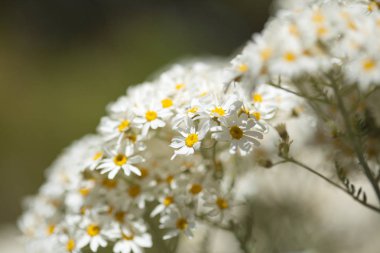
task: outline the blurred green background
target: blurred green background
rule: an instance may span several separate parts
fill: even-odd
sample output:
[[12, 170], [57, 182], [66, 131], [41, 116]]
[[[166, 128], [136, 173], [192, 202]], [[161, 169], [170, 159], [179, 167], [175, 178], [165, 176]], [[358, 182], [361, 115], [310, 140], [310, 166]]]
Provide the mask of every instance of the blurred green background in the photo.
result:
[[11, 1], [3, 0], [0, 4], [0, 179], [0, 224], [14, 222], [21, 212], [20, 202], [23, 197], [35, 193], [44, 180], [44, 171], [64, 147], [85, 134], [94, 132], [106, 105], [124, 93], [127, 86], [139, 83], [156, 70], [179, 59], [188, 57], [214, 55], [229, 56], [256, 32], [261, 30], [270, 10], [270, 0], [193, 0], [189, 1], [149, 0], [15, 0]]

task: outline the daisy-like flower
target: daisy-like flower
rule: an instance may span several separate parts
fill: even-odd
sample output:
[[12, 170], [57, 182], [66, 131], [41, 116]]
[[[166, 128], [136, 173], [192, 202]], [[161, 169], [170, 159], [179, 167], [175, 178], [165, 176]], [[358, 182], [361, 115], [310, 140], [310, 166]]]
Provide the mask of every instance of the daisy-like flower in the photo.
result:
[[165, 240], [169, 239], [184, 233], [187, 237], [192, 238], [193, 236], [193, 231], [195, 227], [195, 221], [194, 217], [189, 210], [185, 210], [180, 213], [181, 212], [175, 211], [173, 209], [173, 211], [166, 215], [161, 217], [160, 220], [160, 228], [166, 228], [170, 230], [163, 236], [164, 241]]
[[309, 61], [307, 57], [303, 54], [303, 50], [302, 46], [300, 42], [295, 40], [288, 40], [278, 52], [279, 57], [275, 58], [270, 66], [270, 72], [274, 75], [287, 75], [296, 76], [301, 73], [305, 70], [312, 69], [314, 61]]
[[[298, 97], [290, 93], [280, 89], [271, 86], [266, 84], [261, 84], [251, 93], [251, 99], [248, 103], [244, 105], [244, 111], [248, 114], [253, 116], [256, 122], [261, 129], [265, 131], [267, 127], [265, 123], [266, 122], [273, 119], [278, 121], [281, 116], [289, 115], [292, 111], [301, 106], [302, 100]], [[290, 90], [292, 89], [282, 84], [282, 87], [286, 88]]]
[[103, 135], [106, 141], [108, 141], [116, 139], [119, 144], [124, 135], [126, 135], [127, 131], [131, 129], [133, 122], [133, 118], [132, 114], [130, 112], [126, 113], [121, 117], [114, 118], [108, 117], [104, 117], [102, 118], [99, 126], [98, 127], [98, 132], [102, 135]]
[[138, 164], [144, 162], [144, 158], [138, 155], [134, 155], [133, 146], [131, 145], [127, 145], [123, 151], [120, 147], [118, 151], [113, 150], [108, 153], [108, 158], [103, 159], [101, 163], [97, 168], [101, 170], [101, 174], [108, 173], [108, 178], [113, 179], [118, 173], [122, 169], [125, 175], [129, 176], [133, 173], [139, 176], [141, 175], [141, 171], [133, 164]]
[[371, 84], [375, 84], [380, 85], [380, 60], [375, 56], [359, 56], [347, 66], [346, 73], [348, 80], [353, 83], [358, 82], [360, 90], [368, 90]]
[[144, 248], [148, 248], [152, 247], [152, 239], [150, 234], [146, 232], [146, 227], [142, 224], [133, 223], [127, 227], [125, 226], [121, 228], [118, 236], [119, 240], [114, 245], [113, 249], [115, 253], [142, 253]]
[[80, 226], [84, 229], [84, 233], [79, 238], [77, 243], [79, 248], [82, 248], [88, 245], [89, 245], [92, 252], [96, 252], [97, 251], [99, 247], [104, 247], [103, 248], [107, 246], [107, 241], [112, 235], [110, 234], [110, 230], [105, 229], [104, 225], [93, 221], [93, 220], [88, 217], [85, 217], [81, 225]]
[[165, 189], [162, 195], [161, 193], [158, 198], [159, 202], [159, 203], [153, 210], [150, 215], [150, 217], [154, 217], [158, 215], [159, 214], [163, 214], [167, 213], [169, 209], [173, 209], [177, 203], [179, 204], [183, 203], [182, 202], [179, 197], [178, 194], [175, 193], [179, 191], [170, 191], [169, 189]]
[[205, 212], [209, 217], [214, 218], [221, 220], [229, 220], [232, 218], [229, 213], [233, 205], [232, 204], [231, 197], [228, 195], [217, 193], [217, 191], [215, 190], [211, 190], [204, 194], [203, 196]]
[[201, 145], [201, 141], [205, 136], [207, 134], [207, 130], [204, 124], [202, 128], [198, 130], [197, 130], [193, 122], [190, 118], [186, 118], [185, 123], [185, 129], [178, 129], [178, 130], [181, 135], [181, 136], [173, 138], [172, 142], [170, 145], [171, 147], [176, 149], [171, 159], [173, 159], [178, 155], [189, 155], [194, 154], [195, 150], [199, 149]]
[[241, 155], [245, 155], [253, 149], [253, 145], [259, 146], [260, 144], [259, 139], [263, 139], [263, 133], [259, 131], [254, 128], [256, 124], [253, 120], [248, 118], [248, 117], [245, 113], [241, 113], [240, 116], [233, 114], [229, 117], [220, 119], [221, 126], [212, 127], [211, 131], [213, 131], [212, 137], [218, 141], [230, 142], [230, 153], [235, 154], [238, 150]]
[[144, 209], [145, 207], [145, 202], [148, 201], [152, 201], [153, 199], [153, 197], [149, 191], [149, 185], [141, 184], [136, 184], [138, 183], [129, 185], [127, 192], [128, 196], [131, 200], [132, 201], [137, 204], [137, 205], [140, 209]]
[[150, 105], [145, 108], [137, 108], [136, 111], [136, 118], [134, 119], [134, 123], [136, 123], [139, 128], [142, 128], [142, 135], [145, 136], [148, 134], [149, 129], [155, 129], [163, 127], [166, 125], [165, 120], [167, 118], [172, 114], [168, 109], [164, 108], [163, 109], [161, 105], [157, 105], [153, 103], [150, 104]]
[[201, 111], [204, 106], [202, 106], [200, 100], [198, 99], [192, 99], [189, 106], [187, 106], [184, 108], [178, 108], [177, 111], [176, 115], [173, 117], [172, 121], [173, 129], [175, 129], [188, 118], [193, 118], [200, 114], [202, 114], [202, 111]]
[[80, 253], [81, 251], [79, 247], [78, 246], [77, 240], [75, 236], [70, 236], [66, 234], [62, 234], [59, 239], [59, 241], [61, 245], [60, 249], [62, 252], [73, 253]]
[[206, 106], [205, 110], [209, 115], [211, 118], [215, 118], [219, 119], [223, 117], [225, 117], [237, 110], [242, 106], [242, 103], [236, 96], [232, 95], [227, 98], [224, 102], [219, 102], [216, 98], [215, 102], [210, 105]]
[[102, 151], [98, 151], [92, 154], [94, 155], [90, 158], [88, 160], [86, 163], [87, 163], [87, 165], [86, 167], [91, 170], [97, 169], [96, 168], [100, 163], [101, 162], [103, 157], [104, 157], [104, 152]]

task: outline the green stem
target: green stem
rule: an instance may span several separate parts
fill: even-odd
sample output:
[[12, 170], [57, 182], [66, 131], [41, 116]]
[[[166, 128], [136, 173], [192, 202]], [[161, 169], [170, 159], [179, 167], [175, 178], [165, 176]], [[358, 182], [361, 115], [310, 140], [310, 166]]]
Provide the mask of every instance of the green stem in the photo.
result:
[[339, 92], [339, 89], [335, 81], [332, 82], [332, 87], [334, 91], [336, 99], [337, 99], [337, 105], [341, 113], [346, 130], [349, 138], [353, 147], [360, 164], [363, 169], [365, 174], [367, 178], [371, 184], [375, 192], [378, 201], [380, 204], [380, 190], [379, 186], [366, 161], [362, 150], [362, 146], [358, 138], [355, 134], [350, 121], [349, 115], [346, 108], [341, 96]]

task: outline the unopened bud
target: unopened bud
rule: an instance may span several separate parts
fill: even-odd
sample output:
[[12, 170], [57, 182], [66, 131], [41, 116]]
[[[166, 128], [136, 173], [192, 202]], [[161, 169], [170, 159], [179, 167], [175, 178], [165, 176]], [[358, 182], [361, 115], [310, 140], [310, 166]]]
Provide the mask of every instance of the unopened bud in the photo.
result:
[[289, 137], [286, 127], [286, 125], [282, 123], [280, 124], [278, 124], [275, 128], [283, 142], [289, 142]]

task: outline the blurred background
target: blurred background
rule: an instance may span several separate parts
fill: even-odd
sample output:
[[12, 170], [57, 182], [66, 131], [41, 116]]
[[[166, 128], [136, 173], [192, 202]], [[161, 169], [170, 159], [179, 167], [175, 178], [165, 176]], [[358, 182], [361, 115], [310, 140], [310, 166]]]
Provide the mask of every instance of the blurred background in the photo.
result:
[[44, 171], [64, 147], [85, 134], [94, 132], [100, 118], [105, 112], [104, 108], [108, 103], [124, 93], [127, 86], [144, 81], [150, 74], [166, 65], [187, 57], [212, 55], [229, 56], [249, 39], [252, 33], [260, 31], [269, 15], [271, 2], [267, 0], [191, 0], [185, 1], [150, 0], [1, 0], [0, 5], [0, 179], [0, 225], [14, 224], [21, 211], [20, 203], [23, 197], [35, 193], [44, 180]]

